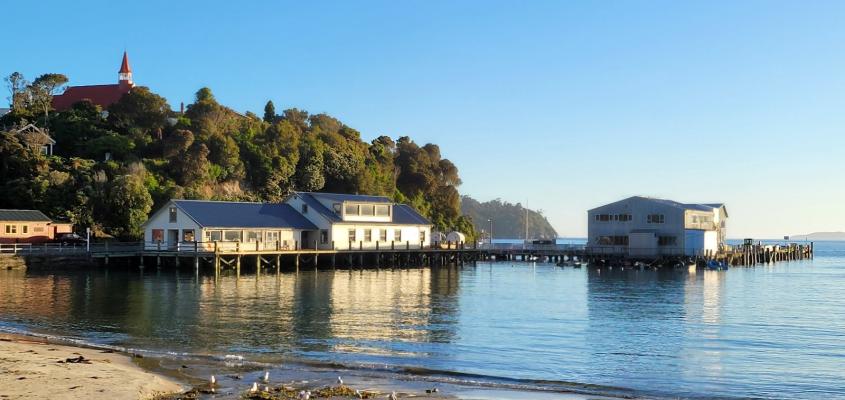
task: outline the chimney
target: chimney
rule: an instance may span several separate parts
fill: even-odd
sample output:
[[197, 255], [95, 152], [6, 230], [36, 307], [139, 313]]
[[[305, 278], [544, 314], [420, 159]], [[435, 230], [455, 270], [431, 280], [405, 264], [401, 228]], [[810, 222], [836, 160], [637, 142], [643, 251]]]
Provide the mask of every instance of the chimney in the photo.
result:
[[181, 102], [180, 105], [180, 114], [184, 114], [184, 102]]

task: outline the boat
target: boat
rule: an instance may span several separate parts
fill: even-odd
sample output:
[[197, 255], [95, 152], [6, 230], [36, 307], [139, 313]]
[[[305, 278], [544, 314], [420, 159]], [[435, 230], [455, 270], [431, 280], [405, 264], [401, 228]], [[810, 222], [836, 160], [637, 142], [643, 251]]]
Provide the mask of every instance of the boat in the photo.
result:
[[728, 269], [728, 267], [727, 263], [721, 261], [711, 260], [707, 262], [706, 266], [708, 269], [715, 270], [723, 270]]

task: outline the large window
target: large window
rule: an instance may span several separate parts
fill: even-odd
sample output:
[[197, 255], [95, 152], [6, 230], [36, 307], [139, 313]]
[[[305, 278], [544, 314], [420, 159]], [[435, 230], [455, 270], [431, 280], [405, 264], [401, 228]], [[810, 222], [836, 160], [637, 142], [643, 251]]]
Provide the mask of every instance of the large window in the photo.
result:
[[242, 239], [242, 232], [239, 230], [226, 230], [228, 231], [224, 231], [224, 233], [223, 240], [232, 242], [235, 241], [241, 241]]
[[662, 214], [649, 214], [647, 217], [647, 223], [656, 224], [663, 224], [665, 219], [664, 215]]
[[266, 231], [265, 234], [265, 242], [270, 243], [276, 243], [280, 238], [280, 232], [278, 231]]
[[595, 216], [595, 220], [601, 222], [608, 222], [612, 220], [612, 215], [610, 214], [596, 214]]
[[372, 229], [365, 229], [364, 232], [364, 241], [367, 242], [372, 242]]
[[627, 246], [629, 242], [628, 240], [628, 236], [600, 236], [596, 238], [596, 244], [606, 246]]
[[389, 216], [390, 214], [390, 205], [385, 204], [375, 205], [375, 212], [376, 216]]
[[206, 236], [207, 234], [208, 241], [214, 242], [215, 241], [222, 241], [223, 238], [221, 230], [213, 230], [209, 231], [206, 231]]
[[356, 228], [355, 230], [354, 228], [348, 230], [348, 238], [350, 242], [357, 242]]
[[345, 214], [348, 215], [359, 215], [359, 208], [357, 204], [346, 204], [345, 209]]
[[394, 241], [398, 242], [402, 242], [402, 230], [400, 229], [395, 229], [394, 232]]
[[169, 210], [169, 221], [170, 223], [174, 223], [177, 222], [177, 211], [176, 207], [170, 207]]
[[163, 242], [164, 240], [164, 230], [162, 229], [153, 229], [152, 232], [152, 241], [155, 242]]
[[183, 236], [182, 241], [185, 242], [191, 242], [195, 241], [195, 233], [193, 229], [183, 229], [182, 234], [183, 232]]
[[363, 216], [373, 216], [374, 214], [374, 205], [368, 205], [370, 204], [366, 205], [361, 205], [360, 208], [362, 217]]
[[387, 242], [387, 229], [380, 229], [379, 232], [379, 237], [381, 242]]
[[249, 242], [255, 242], [260, 241], [262, 236], [262, 232], [261, 231], [249, 230], [250, 231], [245, 231], [246, 241]]

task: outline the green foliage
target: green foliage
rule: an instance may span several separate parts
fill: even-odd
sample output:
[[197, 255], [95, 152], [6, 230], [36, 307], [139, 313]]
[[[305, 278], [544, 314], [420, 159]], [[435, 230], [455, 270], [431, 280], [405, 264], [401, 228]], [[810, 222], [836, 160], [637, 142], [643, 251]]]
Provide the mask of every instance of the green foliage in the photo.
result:
[[[72, 220], [80, 230], [90, 226], [99, 234], [131, 238], [140, 238], [140, 227], [150, 211], [159, 207], [172, 198], [191, 198], [266, 201], [281, 201], [294, 190], [386, 195], [415, 207], [442, 231], [459, 230], [473, 237], [474, 230], [470, 220], [461, 215], [458, 170], [449, 160], [442, 158], [438, 146], [429, 143], [421, 147], [405, 136], [396, 140], [383, 135], [368, 143], [362, 140], [361, 133], [328, 114], [310, 114], [304, 110], [288, 109], [277, 114], [272, 101], [266, 104], [263, 119], [251, 113], [242, 115], [218, 103], [210, 89], [201, 88], [184, 114], [173, 113], [164, 98], [143, 87], [136, 87], [109, 108], [107, 113], [91, 103], [81, 102], [64, 111], [50, 114], [47, 123], [56, 142], [53, 158], [45, 158], [13, 134], [4, 131], [0, 145], [0, 187], [6, 195], [0, 198], [0, 207], [40, 208], [55, 218]], [[6, 80], [25, 96], [34, 87], [50, 93], [66, 82], [59, 74], [42, 75], [31, 85], [19, 73]], [[8, 126], [19, 125], [38, 113], [22, 96], [20, 108], [0, 121]]]
[[494, 234], [495, 238], [524, 239], [526, 224], [529, 239], [540, 238], [552, 239], [557, 237], [557, 233], [541, 211], [529, 210], [518, 203], [514, 204], [497, 199], [482, 203], [465, 195], [461, 199], [461, 210], [474, 223], [477, 230], [485, 232], [485, 237], [489, 234], [490, 226], [488, 220], [493, 218], [494, 228]]

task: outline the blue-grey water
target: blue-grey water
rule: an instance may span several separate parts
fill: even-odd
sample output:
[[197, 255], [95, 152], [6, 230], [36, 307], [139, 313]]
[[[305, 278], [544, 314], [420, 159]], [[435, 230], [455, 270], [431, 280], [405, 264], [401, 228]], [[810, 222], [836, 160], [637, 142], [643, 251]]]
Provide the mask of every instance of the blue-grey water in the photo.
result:
[[46, 271], [0, 271], [0, 329], [28, 331], [153, 352], [176, 357], [229, 355], [279, 365], [295, 362], [330, 363], [364, 371], [447, 377], [453, 382], [498, 384], [665, 398], [845, 398], [845, 243], [817, 243], [815, 260], [719, 271], [576, 269], [529, 263], [480, 263], [447, 268], [302, 271], [298, 273], [224, 275], [217, 281], [205, 269], [196, 274], [192, 267], [139, 270], [120, 266]]

